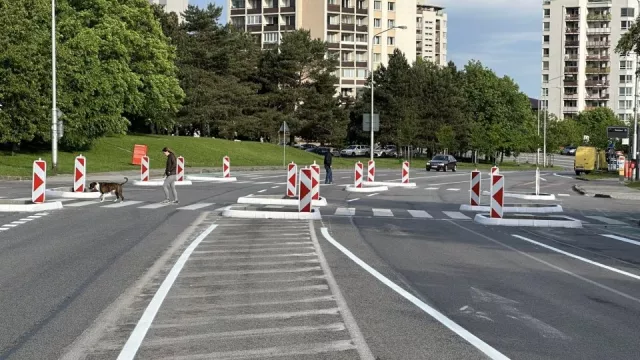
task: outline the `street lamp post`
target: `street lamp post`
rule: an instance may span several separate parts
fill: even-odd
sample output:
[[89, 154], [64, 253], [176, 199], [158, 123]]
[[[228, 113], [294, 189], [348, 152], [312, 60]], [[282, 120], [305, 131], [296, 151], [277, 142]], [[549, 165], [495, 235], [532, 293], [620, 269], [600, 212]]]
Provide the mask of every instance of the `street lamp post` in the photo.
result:
[[370, 147], [370, 159], [373, 160], [374, 158], [374, 145], [375, 147], [374, 138], [374, 128], [373, 124], [374, 114], [374, 76], [373, 53], [373, 47], [375, 38], [379, 35], [388, 31], [395, 29], [407, 29], [407, 26], [401, 26], [394, 26], [373, 35], [371, 39], [369, 62], [371, 81], [371, 95], [370, 124], [370, 138], [371, 142]]
[[58, 135], [57, 123], [58, 119], [57, 106], [56, 65], [56, 23], [55, 0], [51, 0], [51, 30], [52, 52], [52, 120], [51, 127], [52, 131], [51, 135], [52, 147], [52, 169], [57, 169]]

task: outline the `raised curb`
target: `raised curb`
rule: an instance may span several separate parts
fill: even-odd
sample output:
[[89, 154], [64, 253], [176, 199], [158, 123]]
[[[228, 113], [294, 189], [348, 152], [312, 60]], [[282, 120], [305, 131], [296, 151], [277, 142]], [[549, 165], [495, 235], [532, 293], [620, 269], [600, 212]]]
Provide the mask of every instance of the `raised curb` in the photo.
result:
[[322, 220], [321, 215], [318, 209], [313, 209], [311, 213], [291, 212], [265, 211], [249, 210], [242, 210], [226, 209], [220, 214], [224, 217], [235, 218], [258, 219], [269, 219], [292, 220]]
[[38, 204], [29, 203], [21, 204], [4, 204], [0, 203], [0, 212], [37, 212], [54, 210], [58, 210], [63, 208], [62, 202], [58, 201], [49, 201], [44, 203]]
[[484, 214], [476, 214], [473, 221], [481, 225], [496, 226], [513, 226], [511, 227], [521, 226], [547, 228], [583, 228], [581, 220], [573, 220], [569, 219], [563, 220], [537, 220], [519, 219], [491, 218]]
[[[504, 195], [506, 197], [516, 198], [524, 200], [556, 200], [556, 198], [554, 194], [548, 194], [540, 193], [539, 195], [523, 193], [511, 193], [505, 192]], [[490, 196], [492, 195], [489, 191], [483, 191], [483, 195]]]
[[[273, 197], [269, 198], [266, 196], [247, 196], [243, 197], [239, 197], [237, 203], [240, 204], [263, 205], [272, 205], [295, 206], [299, 206], [299, 199], [288, 199], [280, 197]], [[320, 200], [312, 200], [312, 206], [316, 206], [320, 207], [328, 205], [327, 204], [326, 198], [320, 196]]]
[[376, 186], [368, 187], [356, 188], [356, 187], [352, 185], [347, 185], [344, 190], [349, 192], [360, 193], [370, 193], [386, 191], [388, 190], [388, 186]]
[[238, 178], [234, 177], [230, 177], [226, 178], [222, 177], [204, 176], [198, 175], [187, 175], [186, 178], [188, 180], [200, 182], [214, 182], [223, 183], [236, 182]]
[[[521, 207], [504, 205], [502, 210], [506, 213], [562, 213], [563, 209], [561, 205], [552, 205], [541, 207]], [[460, 207], [460, 211], [471, 211], [486, 212], [490, 212], [490, 206], [474, 206], [467, 204], [462, 204]]]
[[418, 185], [415, 183], [411, 183], [391, 182], [370, 182], [364, 181], [362, 186], [373, 187], [378, 186], [395, 187], [410, 188], [414, 188]]
[[[45, 191], [46, 197], [58, 198], [75, 199], [100, 199], [101, 193], [97, 191], [95, 192], [74, 192], [70, 190], [70, 188], [55, 188], [51, 189], [46, 189]], [[111, 193], [106, 193], [104, 197], [110, 197], [115, 196]], [[59, 190], [61, 189], [67, 189], [69, 190]]]
[[[164, 180], [151, 180], [147, 181], [135, 180], [131, 183], [136, 186], [163, 186], [164, 182]], [[176, 181], [174, 185], [178, 186], [192, 185], [192, 182], [188, 180], [183, 180], [185, 181]]]

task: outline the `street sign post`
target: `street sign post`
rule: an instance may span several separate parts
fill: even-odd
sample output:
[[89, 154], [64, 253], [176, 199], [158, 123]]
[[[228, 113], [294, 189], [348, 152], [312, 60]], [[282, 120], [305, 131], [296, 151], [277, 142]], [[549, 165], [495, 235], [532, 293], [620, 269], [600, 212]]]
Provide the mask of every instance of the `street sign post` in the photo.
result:
[[286, 166], [286, 146], [287, 144], [286, 135], [290, 133], [290, 132], [289, 128], [285, 120], [285, 122], [283, 122], [280, 128], [279, 133], [283, 133], [282, 143], [283, 141], [283, 166], [287, 167]]
[[607, 127], [607, 137], [610, 139], [624, 139], [629, 137], [629, 127], [613, 126], [611, 127]]

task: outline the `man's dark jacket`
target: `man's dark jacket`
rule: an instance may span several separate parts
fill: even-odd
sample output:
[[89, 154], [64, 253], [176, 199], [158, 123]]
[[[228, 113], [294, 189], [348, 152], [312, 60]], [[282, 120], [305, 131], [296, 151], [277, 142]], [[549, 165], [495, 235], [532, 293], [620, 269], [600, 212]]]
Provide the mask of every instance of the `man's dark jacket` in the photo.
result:
[[324, 158], [324, 165], [327, 166], [331, 166], [332, 164], [332, 156], [331, 152], [328, 151], [325, 155]]

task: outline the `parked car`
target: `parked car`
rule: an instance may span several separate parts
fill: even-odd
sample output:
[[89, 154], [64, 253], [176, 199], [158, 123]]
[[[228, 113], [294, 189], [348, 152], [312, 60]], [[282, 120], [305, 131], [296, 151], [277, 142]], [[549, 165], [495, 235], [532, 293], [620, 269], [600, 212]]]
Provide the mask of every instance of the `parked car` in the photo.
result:
[[317, 148], [317, 146], [313, 144], [310, 144], [306, 143], [308, 144], [303, 144], [298, 147], [302, 150], [306, 151], [310, 151], [316, 148]]
[[434, 156], [430, 161], [426, 163], [426, 171], [431, 171], [431, 169], [435, 169], [437, 171], [441, 171], [439, 170], [445, 171], [450, 170], [454, 172], [457, 171], [457, 161], [454, 156], [450, 155], [439, 154]]
[[574, 146], [565, 146], [561, 152], [562, 155], [574, 155], [575, 157], [576, 147]]
[[322, 156], [323, 156], [328, 152], [330, 152], [334, 157], [338, 156], [339, 158], [340, 154], [340, 153], [338, 149], [331, 147], [318, 147], [311, 150], [309, 151]]
[[396, 157], [397, 153], [396, 146], [392, 145], [388, 145], [382, 148], [377, 148], [374, 152], [374, 157], [383, 157], [381, 158], [388, 157]]
[[352, 157], [361, 156], [369, 156], [370, 152], [370, 148], [369, 146], [361, 145], [350, 145], [350, 146], [344, 149], [340, 152], [340, 155], [344, 157], [348, 156]]

